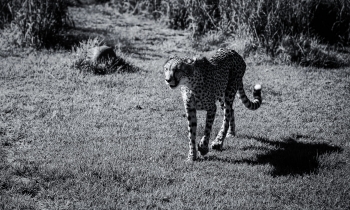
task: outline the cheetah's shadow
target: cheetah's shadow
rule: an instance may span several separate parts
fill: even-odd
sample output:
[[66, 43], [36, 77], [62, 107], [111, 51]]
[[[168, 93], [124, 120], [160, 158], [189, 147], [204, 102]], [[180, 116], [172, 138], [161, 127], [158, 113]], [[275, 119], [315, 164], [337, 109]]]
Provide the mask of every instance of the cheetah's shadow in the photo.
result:
[[[238, 159], [227, 157], [222, 158], [217, 156], [209, 156], [204, 158], [205, 161], [218, 161], [236, 164], [244, 163], [252, 165], [270, 164], [273, 168], [271, 175], [273, 176], [300, 175], [317, 173], [322, 164], [319, 159], [319, 155], [342, 152], [343, 148], [325, 143], [307, 143], [298, 141], [299, 138], [309, 138], [303, 136], [299, 136], [286, 138], [281, 141], [273, 141], [266, 138], [247, 136], [244, 138], [253, 139], [267, 145], [266, 147], [257, 147], [251, 146], [242, 148], [245, 150], [250, 150], [259, 149], [265, 152], [262, 154], [257, 154], [254, 160], [246, 159]], [[334, 163], [335, 168], [343, 163]], [[277, 149], [269, 149], [267, 146], [274, 147]], [[233, 150], [233, 148], [229, 147], [224, 150]]]

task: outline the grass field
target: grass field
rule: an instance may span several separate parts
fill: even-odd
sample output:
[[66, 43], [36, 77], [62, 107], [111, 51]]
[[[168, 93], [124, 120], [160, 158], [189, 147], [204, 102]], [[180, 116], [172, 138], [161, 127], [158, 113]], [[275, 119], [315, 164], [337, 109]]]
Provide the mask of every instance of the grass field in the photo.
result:
[[[117, 51], [130, 63], [140, 68], [137, 73], [112, 74], [101, 76], [83, 73], [71, 67], [73, 54], [67, 51], [21, 51], [17, 49], [3, 49], [0, 58], [0, 209], [255, 209], [350, 209], [350, 105], [350, 69], [346, 67], [338, 69], [320, 69], [271, 64], [262, 64], [253, 57], [246, 58], [248, 66], [244, 81], [246, 91], [251, 99], [253, 85], [261, 82], [263, 89], [263, 103], [261, 108], [254, 112], [247, 110], [237, 98], [235, 102], [235, 113], [237, 128], [237, 138], [227, 138], [222, 152], [212, 152], [195, 163], [185, 163], [188, 147], [186, 118], [180, 93], [169, 89], [164, 81], [162, 66], [168, 57], [175, 54], [192, 56], [205, 53], [193, 50], [185, 32], [167, 29], [159, 23], [126, 14], [115, 14], [107, 8], [70, 8], [78, 26], [76, 32], [104, 36], [106, 43], [117, 45]], [[219, 109], [213, 128], [212, 140], [219, 130], [224, 115]], [[231, 47], [242, 53], [242, 43], [233, 40], [220, 43], [220, 46]], [[198, 140], [204, 131], [205, 113], [199, 112]]]

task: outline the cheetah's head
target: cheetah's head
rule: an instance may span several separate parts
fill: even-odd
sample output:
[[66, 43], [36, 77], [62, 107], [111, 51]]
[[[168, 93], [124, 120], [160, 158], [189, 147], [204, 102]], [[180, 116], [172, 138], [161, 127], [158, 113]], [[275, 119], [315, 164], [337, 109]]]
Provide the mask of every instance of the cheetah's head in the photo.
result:
[[165, 80], [168, 85], [173, 89], [181, 85], [186, 85], [187, 78], [193, 75], [193, 65], [195, 60], [194, 60], [187, 58], [186, 59], [175, 57], [171, 57], [164, 65]]

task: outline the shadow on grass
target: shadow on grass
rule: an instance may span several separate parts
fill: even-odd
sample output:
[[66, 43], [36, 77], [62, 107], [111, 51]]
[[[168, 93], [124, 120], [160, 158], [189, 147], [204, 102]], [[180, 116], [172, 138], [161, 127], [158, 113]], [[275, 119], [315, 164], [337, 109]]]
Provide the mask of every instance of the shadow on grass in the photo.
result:
[[[224, 158], [221, 158], [213, 156], [207, 158], [206, 160], [215, 161], [220, 161], [232, 163], [246, 163], [252, 165], [270, 164], [273, 168], [271, 175], [274, 176], [297, 175], [302, 175], [314, 173], [317, 173], [321, 166], [319, 158], [322, 154], [338, 153], [342, 151], [342, 148], [324, 143], [312, 143], [298, 142], [297, 139], [302, 138], [309, 138], [304, 136], [296, 136], [296, 138], [291, 137], [287, 138], [282, 141], [272, 141], [266, 138], [256, 137], [249, 137], [249, 136], [245, 138], [254, 139], [262, 143], [275, 147], [275, 149], [271, 149], [263, 147], [247, 147], [243, 150], [249, 150], [258, 149], [265, 152], [263, 154], [259, 154], [252, 160], [245, 159], [239, 160], [232, 159], [228, 157]], [[229, 147], [228, 150], [232, 150]]]

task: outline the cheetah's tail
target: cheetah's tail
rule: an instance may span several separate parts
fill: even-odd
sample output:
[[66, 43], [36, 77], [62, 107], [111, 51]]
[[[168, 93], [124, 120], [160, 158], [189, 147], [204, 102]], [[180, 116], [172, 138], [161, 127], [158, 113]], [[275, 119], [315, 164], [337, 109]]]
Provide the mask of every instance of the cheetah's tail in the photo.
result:
[[239, 86], [238, 90], [238, 94], [242, 102], [245, 106], [246, 107], [251, 110], [255, 110], [259, 108], [262, 102], [261, 91], [261, 86], [260, 84], [256, 84], [254, 87], [253, 95], [254, 99], [253, 102], [249, 100], [245, 93], [243, 86], [243, 84]]

